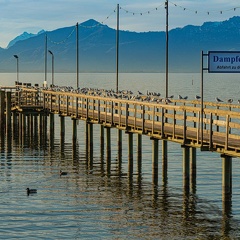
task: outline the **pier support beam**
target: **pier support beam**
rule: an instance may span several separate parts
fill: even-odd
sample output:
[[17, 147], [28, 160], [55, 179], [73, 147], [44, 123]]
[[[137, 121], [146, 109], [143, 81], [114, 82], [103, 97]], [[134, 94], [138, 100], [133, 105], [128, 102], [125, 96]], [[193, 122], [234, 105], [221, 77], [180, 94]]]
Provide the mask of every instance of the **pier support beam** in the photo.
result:
[[152, 142], [152, 180], [154, 181], [152, 181], [154, 185], [157, 185], [158, 183], [158, 157], [159, 153], [158, 155], [159, 149], [159, 143], [157, 139], [153, 139]]
[[6, 129], [7, 135], [11, 134], [11, 92], [7, 92], [7, 94], [6, 99], [7, 97], [6, 106]]
[[111, 166], [111, 128], [107, 127], [106, 130], [107, 140], [106, 138], [107, 142], [106, 140], [107, 155], [106, 158], [107, 156], [107, 174], [110, 174]]
[[190, 171], [191, 181], [190, 186], [191, 184], [191, 191], [194, 193], [196, 193], [196, 177], [197, 173], [196, 158], [196, 148], [191, 147], [190, 150]]
[[5, 120], [4, 110], [5, 112], [5, 91], [2, 91], [1, 89], [0, 94], [0, 126], [1, 134], [5, 133], [4, 132]]
[[142, 171], [142, 136], [141, 134], [137, 134], [137, 169], [138, 175], [141, 175]]
[[164, 186], [167, 182], [168, 176], [167, 177], [168, 168], [167, 153], [167, 141], [163, 140], [162, 143], [162, 179]]
[[128, 173], [130, 178], [132, 177], [133, 173], [133, 133], [128, 133]]
[[60, 134], [61, 138], [64, 138], [65, 136], [65, 117], [64, 116], [60, 116]]
[[93, 124], [91, 123], [86, 124], [88, 125], [88, 165], [90, 169], [92, 169], [93, 163]]
[[77, 120], [76, 119], [72, 119], [72, 138], [73, 144], [76, 144], [77, 136]]
[[103, 159], [104, 153], [104, 127], [102, 124], [100, 127], [100, 150], [101, 156]]
[[182, 146], [183, 152], [183, 185], [184, 189], [188, 190], [189, 188], [190, 171], [190, 148], [186, 146]]
[[231, 201], [232, 187], [232, 157], [225, 155], [221, 155], [222, 159], [222, 198], [223, 202], [227, 201]]
[[117, 132], [118, 130], [118, 169], [119, 173], [121, 172], [122, 164], [122, 130], [118, 129]]

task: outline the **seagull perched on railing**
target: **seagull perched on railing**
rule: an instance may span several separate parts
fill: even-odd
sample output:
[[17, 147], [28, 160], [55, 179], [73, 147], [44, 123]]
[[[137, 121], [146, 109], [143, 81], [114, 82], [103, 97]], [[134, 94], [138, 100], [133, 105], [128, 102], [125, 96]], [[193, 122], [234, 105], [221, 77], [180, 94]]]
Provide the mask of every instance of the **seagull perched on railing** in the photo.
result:
[[216, 96], [216, 101], [219, 102], [224, 102], [222, 100], [217, 97]]
[[233, 101], [233, 99], [228, 99], [227, 101], [228, 103], [232, 103]]
[[187, 100], [188, 98], [188, 96], [183, 97], [184, 100]]
[[201, 97], [197, 95], [194, 97], [198, 100], [202, 98]]
[[183, 99], [181, 95], [178, 95], [178, 99]]

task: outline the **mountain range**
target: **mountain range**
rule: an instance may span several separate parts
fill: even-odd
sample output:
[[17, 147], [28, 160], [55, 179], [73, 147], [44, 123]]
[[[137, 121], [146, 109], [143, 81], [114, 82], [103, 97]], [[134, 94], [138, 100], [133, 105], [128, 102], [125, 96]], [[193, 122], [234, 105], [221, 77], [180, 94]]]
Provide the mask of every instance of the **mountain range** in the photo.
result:
[[[0, 72], [12, 72], [16, 71], [16, 61], [12, 55], [18, 55], [19, 59], [19, 72], [44, 72], [45, 62], [45, 47], [47, 41], [47, 49], [54, 53], [54, 64], [55, 72], [76, 72], [76, 26], [70, 26], [46, 32], [42, 31], [37, 34], [32, 34], [24, 33], [11, 41], [6, 49], [0, 48]], [[240, 17], [236, 16], [222, 22], [206, 22], [201, 26], [188, 25], [182, 28], [176, 28], [169, 31], [169, 72], [200, 72], [200, 54], [203, 49], [204, 52], [216, 50], [226, 51], [233, 50], [235, 51], [240, 50]], [[166, 34], [164, 31], [154, 32], [138, 32], [124, 31], [120, 30], [119, 35], [119, 72], [165, 72]], [[114, 72], [116, 68], [116, 30], [100, 23], [92, 19], [79, 24], [79, 72]], [[48, 70], [51, 71], [51, 55], [48, 53]]]

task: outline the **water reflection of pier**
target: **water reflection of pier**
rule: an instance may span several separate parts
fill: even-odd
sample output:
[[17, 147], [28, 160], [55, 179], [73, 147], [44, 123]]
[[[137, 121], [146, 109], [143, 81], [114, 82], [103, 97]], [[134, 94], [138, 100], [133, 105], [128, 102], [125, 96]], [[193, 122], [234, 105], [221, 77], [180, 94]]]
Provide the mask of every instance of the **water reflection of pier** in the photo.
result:
[[183, 184], [184, 194], [188, 200], [189, 193], [196, 193], [196, 175], [197, 171], [196, 156], [196, 148], [206, 151], [215, 151], [221, 154], [223, 164], [222, 187], [222, 198], [226, 217], [231, 210], [232, 180], [232, 157], [239, 157], [239, 136], [237, 131], [240, 127], [239, 120], [238, 106], [223, 104], [205, 103], [204, 114], [204, 119], [203, 139], [201, 139], [200, 119], [200, 109], [198, 101], [175, 101], [171, 104], [142, 102], [87, 95], [69, 92], [59, 92], [37, 88], [30, 88], [24, 87], [0, 92], [1, 103], [0, 110], [1, 135], [6, 137], [8, 144], [13, 136], [17, 136], [18, 142], [23, 145], [38, 142], [39, 146], [44, 147], [47, 140], [48, 126], [50, 135], [48, 147], [54, 149], [55, 119], [55, 114], [59, 114], [60, 126], [61, 147], [64, 148], [65, 130], [65, 117], [71, 117], [72, 123], [73, 156], [77, 150], [77, 121], [82, 120], [86, 123], [85, 130], [87, 167], [90, 171], [93, 167], [93, 124], [99, 124], [100, 130], [100, 151], [102, 158], [102, 162], [106, 167], [106, 174], [111, 175], [111, 128], [118, 128], [118, 168], [121, 175], [122, 155], [122, 132], [126, 133], [128, 137], [128, 177], [130, 182], [133, 175], [133, 134], [137, 134], [137, 174], [141, 177], [142, 169], [142, 135], [148, 135], [152, 141], [152, 178], [154, 186], [158, 186], [159, 182], [158, 175], [159, 165], [159, 140], [162, 140], [162, 186], [167, 187], [167, 172], [168, 164], [165, 140], [181, 143], [183, 154]]

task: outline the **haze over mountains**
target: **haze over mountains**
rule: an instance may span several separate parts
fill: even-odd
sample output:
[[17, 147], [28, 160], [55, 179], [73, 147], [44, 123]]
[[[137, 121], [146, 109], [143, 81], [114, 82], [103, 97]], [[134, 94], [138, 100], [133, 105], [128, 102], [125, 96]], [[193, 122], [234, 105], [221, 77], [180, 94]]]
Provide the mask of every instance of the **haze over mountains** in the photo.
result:
[[[0, 72], [14, 72], [16, 69], [16, 60], [13, 55], [19, 55], [19, 68], [20, 72], [43, 72], [45, 64], [45, 41], [47, 32], [47, 40], [48, 49], [54, 53], [55, 65], [55, 72], [76, 72], [76, 26], [71, 26], [46, 32], [42, 31], [35, 35], [26, 33], [11, 41], [7, 49], [0, 48]], [[240, 17], [234, 17], [222, 22], [207, 22], [200, 26], [195, 26], [189, 25], [182, 28], [177, 28], [169, 31], [169, 72], [200, 72], [200, 54], [202, 49], [205, 52], [215, 50], [240, 50]], [[119, 47], [119, 72], [165, 72], [165, 45], [166, 43], [165, 32], [140, 32], [120, 31], [119, 36], [120, 40]], [[116, 59], [116, 30], [101, 24], [92, 19], [80, 24], [79, 25], [79, 72], [114, 72]], [[51, 55], [48, 53], [48, 68], [51, 72]]]

